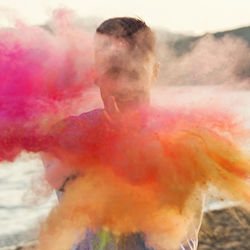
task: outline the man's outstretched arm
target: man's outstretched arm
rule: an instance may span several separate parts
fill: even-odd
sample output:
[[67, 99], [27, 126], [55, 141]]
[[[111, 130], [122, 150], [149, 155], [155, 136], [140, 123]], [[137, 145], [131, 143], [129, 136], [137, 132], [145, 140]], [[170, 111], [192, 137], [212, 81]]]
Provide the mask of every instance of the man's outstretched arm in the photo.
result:
[[57, 194], [57, 196], [61, 196], [62, 192], [64, 192], [65, 187], [67, 184], [69, 182], [76, 178], [77, 174], [76, 172], [69, 168], [62, 167], [62, 162], [58, 159], [54, 157], [47, 153], [41, 153], [41, 156], [45, 170], [45, 178], [52, 187], [56, 190]]

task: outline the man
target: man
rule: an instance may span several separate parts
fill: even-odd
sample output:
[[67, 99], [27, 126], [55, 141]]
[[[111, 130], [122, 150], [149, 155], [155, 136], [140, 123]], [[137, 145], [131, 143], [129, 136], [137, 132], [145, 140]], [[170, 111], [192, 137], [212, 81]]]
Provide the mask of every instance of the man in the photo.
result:
[[[85, 123], [93, 129], [97, 129], [102, 122], [106, 122], [111, 124], [121, 120], [122, 115], [128, 111], [133, 110], [150, 105], [150, 90], [152, 86], [156, 81], [158, 76], [159, 64], [156, 59], [156, 46], [155, 37], [152, 31], [142, 20], [126, 17], [114, 18], [105, 21], [96, 29], [95, 44], [95, 66], [97, 74], [96, 84], [100, 88], [100, 92], [104, 106], [103, 110], [95, 110], [67, 120], [70, 126], [77, 131], [77, 124], [73, 121], [79, 119]], [[69, 181], [73, 181], [77, 174], [69, 171], [62, 172], [60, 169], [60, 161], [56, 159], [51, 159], [48, 155], [43, 156], [48, 181], [52, 183], [57, 191], [57, 195], [61, 196], [65, 186]], [[147, 249], [142, 234], [132, 234], [121, 238], [117, 244], [112, 239], [112, 235], [110, 242], [105, 249], [121, 249], [126, 250]], [[197, 249], [197, 236], [200, 224], [200, 213], [197, 218], [197, 223], [194, 227], [194, 231], [193, 238], [187, 240], [187, 244], [179, 247], [182, 249]], [[72, 246], [72, 250], [93, 249], [92, 241], [95, 237], [94, 233], [88, 232], [85, 241], [78, 243]], [[92, 135], [83, 135], [87, 141], [91, 141]], [[71, 150], [76, 146], [71, 144]], [[60, 171], [60, 177], [57, 175]]]

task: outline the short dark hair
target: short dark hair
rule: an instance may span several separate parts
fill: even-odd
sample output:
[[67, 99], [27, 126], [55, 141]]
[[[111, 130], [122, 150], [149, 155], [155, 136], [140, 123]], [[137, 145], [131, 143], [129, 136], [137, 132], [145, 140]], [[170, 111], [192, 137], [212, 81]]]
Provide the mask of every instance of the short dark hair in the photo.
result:
[[145, 54], [149, 52], [155, 55], [155, 46], [156, 42], [154, 33], [152, 31], [146, 24], [143, 20], [137, 18], [125, 17], [118, 17], [114, 18], [111, 18], [103, 22], [96, 30], [97, 33], [112, 36], [116, 38], [121, 38], [127, 41], [130, 45], [132, 49], [139, 48], [142, 53]]

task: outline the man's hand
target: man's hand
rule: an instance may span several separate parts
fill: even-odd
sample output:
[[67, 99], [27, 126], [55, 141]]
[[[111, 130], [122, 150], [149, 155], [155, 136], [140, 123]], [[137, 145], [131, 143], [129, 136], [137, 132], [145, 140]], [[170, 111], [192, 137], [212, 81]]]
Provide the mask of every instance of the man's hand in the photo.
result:
[[122, 115], [119, 109], [114, 96], [110, 96], [106, 104], [104, 112], [104, 115], [109, 124], [116, 127], [123, 124], [122, 119]]

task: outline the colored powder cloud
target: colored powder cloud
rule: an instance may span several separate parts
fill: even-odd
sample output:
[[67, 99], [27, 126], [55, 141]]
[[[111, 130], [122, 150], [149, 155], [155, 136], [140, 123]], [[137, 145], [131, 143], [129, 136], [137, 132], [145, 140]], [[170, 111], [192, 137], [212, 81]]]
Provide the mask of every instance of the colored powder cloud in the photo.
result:
[[[211, 184], [221, 190], [222, 195], [241, 202], [249, 208], [250, 197], [249, 190], [249, 155], [238, 144], [244, 136], [250, 137], [248, 132], [233, 113], [227, 112], [231, 104], [226, 97], [224, 107], [218, 107], [216, 101], [222, 97], [219, 93], [213, 95], [215, 106], [208, 105], [209, 93], [204, 95], [204, 99], [198, 104], [182, 104], [169, 95], [170, 104], [164, 108], [153, 108], [143, 107], [120, 116], [112, 123], [105, 114], [105, 110], [97, 110], [93, 118], [93, 113], [86, 113], [80, 116], [67, 116], [80, 113], [80, 107], [89, 105], [97, 98], [89, 93], [95, 79], [95, 73], [93, 67], [93, 43], [90, 35], [74, 26], [71, 12], [61, 10], [56, 12], [49, 31], [38, 27], [29, 27], [19, 22], [15, 28], [8, 28], [0, 30], [0, 119], [1, 123], [0, 148], [0, 160], [13, 160], [23, 150], [34, 152], [45, 152], [47, 157], [56, 158], [59, 165], [57, 172], [47, 176], [51, 186], [56, 187], [55, 183], [64, 171], [74, 172], [78, 177], [65, 187], [65, 194], [61, 203], [52, 210], [46, 222], [42, 225], [39, 249], [68, 249], [81, 233], [83, 238], [87, 228], [97, 233], [100, 228], [110, 232], [119, 239], [120, 235], [141, 232], [145, 234], [147, 245], [159, 249], [175, 249], [188, 237], [192, 238], [192, 225], [196, 220], [200, 210], [202, 196]], [[192, 91], [189, 95], [189, 100], [194, 96]]]

